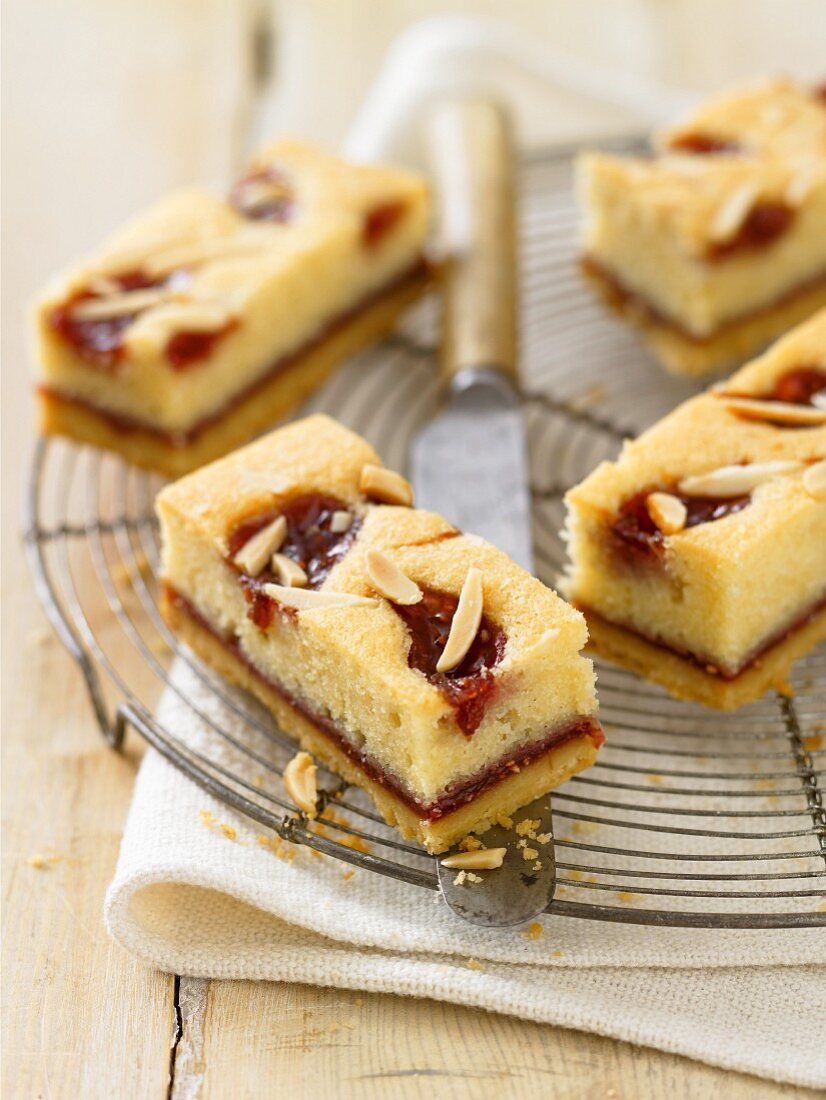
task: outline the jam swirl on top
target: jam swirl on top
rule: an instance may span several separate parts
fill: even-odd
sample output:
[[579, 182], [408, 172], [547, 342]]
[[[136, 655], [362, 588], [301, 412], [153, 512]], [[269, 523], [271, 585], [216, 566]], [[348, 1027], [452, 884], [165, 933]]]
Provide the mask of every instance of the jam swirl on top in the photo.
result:
[[692, 132], [675, 136], [668, 144], [669, 151], [703, 155], [715, 155], [719, 154], [732, 155], [742, 151], [742, 147], [736, 140], [723, 138], [704, 132]]
[[[76, 307], [81, 303], [106, 297], [90, 287], [78, 291], [50, 313], [47, 320], [50, 327], [72, 346], [76, 353], [86, 362], [97, 369], [109, 372], [115, 371], [124, 359], [126, 350], [124, 341], [126, 332], [139, 316], [139, 311], [129, 312], [103, 318], [84, 318], [76, 314]], [[237, 321], [230, 321], [218, 328], [206, 331], [181, 329], [170, 336], [165, 347], [165, 356], [171, 368], [176, 371], [182, 371], [207, 358], [218, 341], [237, 326]], [[106, 278], [122, 292], [152, 289], [184, 289], [189, 281], [190, 273], [183, 269], [155, 278], [138, 269]]]
[[[125, 351], [123, 340], [125, 331], [135, 320], [137, 313], [127, 313], [112, 317], [96, 319], [83, 319], [75, 315], [75, 309], [79, 304], [103, 297], [90, 288], [79, 290], [49, 313], [47, 320], [50, 327], [64, 339], [88, 364], [105, 371], [113, 371], [122, 359]], [[159, 288], [168, 284], [169, 276], [155, 279], [138, 269], [108, 278], [123, 292]]]
[[[233, 560], [238, 551], [256, 534], [281, 514], [287, 520], [287, 534], [278, 552], [294, 560], [307, 575], [307, 588], [319, 589], [335, 565], [343, 559], [355, 541], [361, 522], [355, 514], [348, 529], [344, 532], [331, 530], [333, 513], [348, 510], [347, 505], [332, 497], [314, 493], [300, 496], [288, 502], [276, 511], [270, 511], [243, 522], [234, 528], [228, 539], [228, 562], [234, 569], [238, 569]], [[295, 617], [290, 608], [279, 608], [276, 602], [263, 591], [265, 584], [280, 582], [269, 564], [255, 578], [241, 572], [241, 581], [249, 607], [248, 616], [263, 631], [272, 624], [277, 609], [289, 617]]]
[[746, 251], [757, 251], [768, 247], [787, 231], [795, 216], [794, 210], [783, 202], [764, 200], [755, 203], [734, 235], [726, 240], [713, 243], [706, 252], [706, 258], [712, 262], [722, 261], [733, 255]]
[[[653, 520], [648, 510], [647, 497], [657, 489], [647, 489], [634, 495], [621, 505], [618, 516], [611, 528], [614, 547], [627, 562], [634, 563], [659, 560], [664, 553], [665, 537]], [[748, 506], [752, 496], [748, 494], [727, 498], [690, 497], [673, 490], [658, 490], [669, 492], [680, 500], [686, 508], [686, 529], [718, 520], [741, 511]]]
[[269, 165], [251, 172], [237, 181], [230, 194], [229, 203], [237, 213], [247, 219], [281, 224], [285, 224], [293, 220], [297, 209], [294, 191], [285, 174], [275, 166]]
[[410, 636], [407, 665], [423, 674], [441, 693], [454, 709], [456, 723], [466, 737], [470, 737], [479, 726], [486, 710], [495, 696], [497, 687], [491, 671], [503, 658], [507, 640], [505, 632], [483, 615], [477, 634], [467, 654], [457, 667], [447, 672], [438, 672], [436, 666], [447, 642], [459, 598], [451, 594], [430, 589], [423, 589], [423, 598], [419, 603], [410, 605], [391, 605], [406, 625]]
[[802, 366], [789, 371], [779, 378], [773, 391], [755, 399], [778, 401], [805, 406], [813, 406], [815, 397], [826, 389], [826, 370], [816, 366]]

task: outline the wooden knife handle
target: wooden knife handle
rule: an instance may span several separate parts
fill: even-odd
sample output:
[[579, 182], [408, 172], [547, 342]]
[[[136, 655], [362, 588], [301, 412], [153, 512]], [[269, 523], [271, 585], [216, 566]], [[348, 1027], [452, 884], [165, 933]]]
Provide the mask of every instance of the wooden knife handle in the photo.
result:
[[466, 368], [495, 368], [517, 382], [517, 327], [514, 151], [511, 124], [506, 112], [495, 102], [473, 99], [438, 102], [428, 118], [426, 135], [432, 170], [436, 181], [440, 245], [444, 261], [445, 309], [442, 349], [442, 370], [447, 381]]

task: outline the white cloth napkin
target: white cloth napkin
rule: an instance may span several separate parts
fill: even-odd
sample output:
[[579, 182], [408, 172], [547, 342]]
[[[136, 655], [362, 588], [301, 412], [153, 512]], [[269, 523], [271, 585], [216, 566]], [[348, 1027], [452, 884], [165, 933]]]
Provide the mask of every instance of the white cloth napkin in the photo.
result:
[[[541, 919], [542, 933], [534, 940], [524, 930], [484, 931], [459, 922], [433, 892], [381, 877], [298, 847], [280, 859], [277, 839], [203, 792], [152, 750], [142, 764], [114, 878], [106, 898], [106, 924], [117, 941], [151, 966], [190, 976], [291, 981], [436, 998], [604, 1034], [689, 1056], [717, 1065], [802, 1085], [826, 1087], [826, 930], [765, 931], [689, 930], [616, 925], [561, 917]], [[227, 713], [188, 668], [175, 666], [175, 692], [167, 690], [160, 703], [158, 719], [180, 739], [252, 778], [249, 760], [219, 740], [190, 708], [227, 725]]]

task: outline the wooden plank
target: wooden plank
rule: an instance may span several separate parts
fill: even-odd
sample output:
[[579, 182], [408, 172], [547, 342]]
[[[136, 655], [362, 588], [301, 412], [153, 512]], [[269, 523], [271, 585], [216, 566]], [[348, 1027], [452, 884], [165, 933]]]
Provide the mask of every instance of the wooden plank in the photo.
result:
[[438, 1002], [274, 983], [212, 982], [208, 988], [203, 1026], [202, 1100], [222, 1100], [231, 1081], [233, 1097], [278, 1096], [296, 1100], [317, 1100], [321, 1096], [335, 1096], [337, 1100], [431, 1100], [435, 1097], [465, 1100], [496, 1096], [498, 1100], [528, 1100], [538, 1096], [600, 1100], [664, 1097], [674, 1100], [694, 1100], [698, 1097], [725, 1096], [727, 1100], [776, 1100], [793, 1097], [813, 1100], [819, 1094], [705, 1066], [684, 1058], [588, 1034]]

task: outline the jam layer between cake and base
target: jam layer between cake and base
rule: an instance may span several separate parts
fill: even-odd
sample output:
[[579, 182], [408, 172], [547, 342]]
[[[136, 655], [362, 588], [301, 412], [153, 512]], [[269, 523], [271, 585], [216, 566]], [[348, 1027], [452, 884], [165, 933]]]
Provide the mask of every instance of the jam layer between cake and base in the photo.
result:
[[725, 322], [712, 333], [702, 337], [692, 333], [623, 284], [621, 280], [592, 256], [586, 255], [580, 261], [583, 273], [608, 307], [637, 326], [645, 335], [668, 369], [680, 374], [699, 376], [737, 364], [767, 345], [776, 337], [809, 317], [826, 303], [826, 274], [795, 287], [773, 302]]
[[420, 822], [426, 825], [438, 825], [504, 784], [504, 782], [546, 759], [563, 747], [585, 739], [594, 754], [604, 741], [604, 735], [598, 721], [589, 715], [576, 718], [511, 751], [473, 775], [447, 785], [437, 799], [425, 802], [409, 789], [399, 777], [384, 768], [368, 754], [354, 746], [345, 733], [328, 718], [318, 713], [313, 707], [284, 689], [272, 676], [263, 674], [248, 658], [235, 638], [222, 635], [181, 595], [167, 585], [164, 594], [164, 615], [179, 623], [182, 618], [199, 634], [215, 642], [240, 666], [343, 754], [359, 773], [391, 795]]

